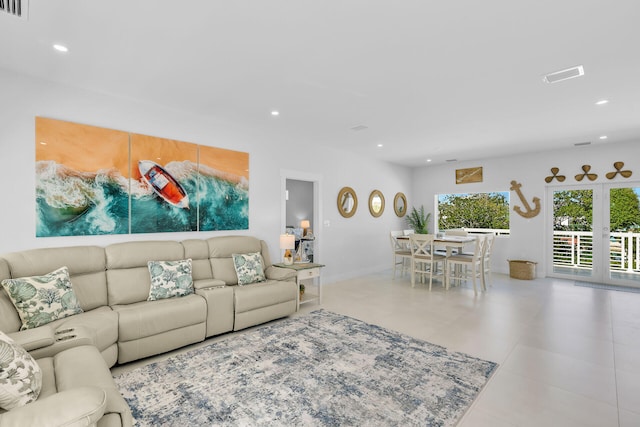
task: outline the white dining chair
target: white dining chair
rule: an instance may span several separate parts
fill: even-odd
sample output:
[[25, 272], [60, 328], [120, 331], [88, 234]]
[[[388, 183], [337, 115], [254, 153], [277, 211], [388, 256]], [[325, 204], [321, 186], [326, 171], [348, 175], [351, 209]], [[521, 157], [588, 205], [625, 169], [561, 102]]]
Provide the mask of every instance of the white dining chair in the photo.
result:
[[[431, 234], [412, 234], [409, 236], [411, 253], [411, 283], [413, 288], [415, 285], [416, 275], [420, 275], [421, 282], [424, 282], [425, 276], [429, 275], [429, 291], [431, 291], [434, 277], [443, 277], [443, 285], [447, 286], [444, 275], [446, 267], [447, 256], [436, 254], [434, 252], [434, 241], [435, 235]], [[438, 264], [442, 264], [442, 269], [438, 269]]]
[[392, 257], [393, 279], [395, 279], [397, 270], [400, 269], [401, 277], [409, 269], [411, 261], [411, 252], [409, 249], [406, 241], [401, 242], [396, 238], [404, 235], [402, 230], [398, 231], [390, 231], [390, 241], [392, 249]]
[[483, 266], [483, 252], [485, 239], [483, 236], [479, 236], [473, 240], [474, 248], [472, 255], [456, 254], [452, 255], [447, 258], [446, 269], [446, 287], [449, 288], [452, 282], [458, 281], [458, 285], [464, 280], [472, 279], [474, 293], [477, 293], [477, 289], [476, 280], [482, 282]]
[[492, 250], [495, 239], [495, 234], [487, 234], [485, 238], [482, 259], [482, 285], [484, 290], [487, 291], [487, 282], [491, 287], [491, 258]]
[[[466, 237], [469, 235], [468, 231], [463, 228], [459, 228], [457, 229], [450, 229], [445, 231], [445, 236], [455, 236]], [[455, 248], [454, 253], [464, 253], [464, 247], [460, 247], [462, 248], [456, 249]]]

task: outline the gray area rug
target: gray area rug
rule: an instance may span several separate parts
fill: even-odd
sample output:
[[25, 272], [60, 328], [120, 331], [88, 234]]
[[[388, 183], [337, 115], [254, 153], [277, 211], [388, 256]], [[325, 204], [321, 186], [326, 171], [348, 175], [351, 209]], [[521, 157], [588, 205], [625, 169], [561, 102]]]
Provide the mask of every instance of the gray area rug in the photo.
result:
[[115, 378], [118, 387], [130, 406], [138, 426], [280, 425], [293, 426], [385, 426], [390, 425], [453, 426], [465, 412], [497, 367], [496, 363], [482, 360], [364, 322], [323, 310], [318, 310], [308, 315], [279, 321], [257, 329], [122, 374]]

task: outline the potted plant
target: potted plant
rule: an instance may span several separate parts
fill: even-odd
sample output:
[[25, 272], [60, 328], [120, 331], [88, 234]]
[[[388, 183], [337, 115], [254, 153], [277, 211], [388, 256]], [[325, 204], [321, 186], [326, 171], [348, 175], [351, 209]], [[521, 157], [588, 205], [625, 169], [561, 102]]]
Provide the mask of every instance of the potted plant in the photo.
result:
[[413, 229], [416, 234], [428, 234], [428, 222], [432, 214], [430, 213], [425, 214], [424, 207], [420, 205], [420, 209], [418, 210], [413, 206], [411, 212], [407, 215], [406, 220], [407, 224]]

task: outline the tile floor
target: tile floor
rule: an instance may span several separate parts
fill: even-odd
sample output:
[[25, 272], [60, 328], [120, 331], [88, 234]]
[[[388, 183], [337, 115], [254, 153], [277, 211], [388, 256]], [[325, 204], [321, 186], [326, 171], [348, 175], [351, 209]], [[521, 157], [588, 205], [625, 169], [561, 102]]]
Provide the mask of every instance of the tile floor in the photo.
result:
[[[514, 280], [505, 275], [493, 274], [493, 284], [486, 293], [474, 294], [470, 284], [445, 291], [436, 281], [430, 293], [427, 286], [418, 284], [413, 289], [407, 277], [393, 279], [389, 271], [325, 285], [322, 308], [401, 332], [443, 346], [501, 364], [459, 424], [463, 427], [545, 426], [580, 427], [623, 427], [640, 426], [640, 294], [602, 290], [574, 286], [573, 282], [558, 279]], [[181, 350], [114, 368], [114, 374], [170, 356]], [[320, 308], [318, 304], [304, 304], [298, 315]], [[185, 349], [212, 343], [211, 339]], [[226, 339], [229, 334], [212, 339]]]
[[[408, 278], [393, 278], [390, 272], [324, 285], [323, 308], [404, 333], [452, 349], [497, 362], [500, 366], [460, 423], [463, 427], [536, 426], [625, 427], [640, 426], [640, 294], [577, 287], [570, 281], [556, 279], [516, 280], [500, 274], [493, 274], [493, 283], [488, 292], [474, 295], [470, 284], [444, 291], [440, 284], [435, 284], [429, 293], [427, 285], [417, 284], [413, 289]], [[318, 305], [303, 305], [301, 312], [317, 309]]]

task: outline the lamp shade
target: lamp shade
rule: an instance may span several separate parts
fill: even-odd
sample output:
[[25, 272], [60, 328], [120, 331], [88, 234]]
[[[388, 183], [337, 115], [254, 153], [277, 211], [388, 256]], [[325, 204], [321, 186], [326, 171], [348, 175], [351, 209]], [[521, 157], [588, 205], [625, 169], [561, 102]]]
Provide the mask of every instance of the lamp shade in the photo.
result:
[[294, 249], [295, 247], [295, 236], [291, 234], [281, 234], [280, 237], [280, 248], [283, 249]]
[[300, 224], [300, 227], [304, 229], [310, 228], [310, 221], [308, 220], [302, 220]]

